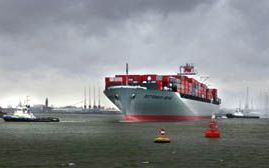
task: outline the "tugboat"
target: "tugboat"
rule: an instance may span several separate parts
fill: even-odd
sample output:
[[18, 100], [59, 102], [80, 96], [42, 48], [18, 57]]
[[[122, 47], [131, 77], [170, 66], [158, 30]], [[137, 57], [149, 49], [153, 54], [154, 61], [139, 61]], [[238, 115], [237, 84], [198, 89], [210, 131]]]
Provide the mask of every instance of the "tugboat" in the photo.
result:
[[239, 118], [254, 119], [258, 119], [261, 117], [254, 115], [246, 115], [242, 112], [244, 111], [242, 110], [239, 108], [237, 108], [235, 113], [230, 113], [226, 114], [226, 117], [229, 118]]
[[49, 117], [41, 117], [43, 118], [35, 117], [33, 114], [30, 110], [30, 105], [23, 105], [25, 106], [19, 105], [13, 115], [4, 115], [3, 118], [6, 122], [58, 122], [60, 121], [59, 118]]
[[254, 115], [251, 111], [254, 109], [249, 108], [249, 89], [247, 86], [246, 93], [246, 101], [244, 109], [241, 109], [241, 101], [239, 104], [239, 109], [238, 107], [234, 113], [230, 113], [226, 114], [226, 117], [229, 118], [238, 118], [253, 119], [257, 119], [261, 118], [257, 115], [256, 116], [254, 112]]

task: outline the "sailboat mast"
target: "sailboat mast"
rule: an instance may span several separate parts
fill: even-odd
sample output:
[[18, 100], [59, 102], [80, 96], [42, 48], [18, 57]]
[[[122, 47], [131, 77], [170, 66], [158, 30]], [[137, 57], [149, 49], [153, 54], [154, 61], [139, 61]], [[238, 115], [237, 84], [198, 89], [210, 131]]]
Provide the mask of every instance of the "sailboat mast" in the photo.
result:
[[100, 87], [98, 87], [98, 108], [102, 107], [101, 106], [100, 99]]
[[86, 105], [86, 87], [84, 87], [84, 108], [85, 110], [87, 106]]
[[89, 103], [88, 108], [91, 109], [91, 87], [89, 85], [89, 91], [88, 95], [89, 93], [88, 97], [89, 95], [88, 99]]
[[246, 93], [246, 98], [245, 111], [248, 112], [249, 108], [249, 89], [247, 86]]
[[126, 63], [126, 85], [128, 85], [128, 63]]
[[93, 99], [93, 108], [96, 108], [95, 99], [95, 87], [94, 85], [93, 92], [94, 92]]

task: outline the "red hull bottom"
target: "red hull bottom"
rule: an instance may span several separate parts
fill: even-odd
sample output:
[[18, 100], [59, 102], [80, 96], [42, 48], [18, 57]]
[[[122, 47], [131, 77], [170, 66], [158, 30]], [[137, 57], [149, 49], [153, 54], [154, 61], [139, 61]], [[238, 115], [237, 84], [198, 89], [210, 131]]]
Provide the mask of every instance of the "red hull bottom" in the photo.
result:
[[209, 116], [185, 116], [169, 115], [126, 115], [124, 119], [127, 121], [139, 122], [144, 121], [180, 121], [197, 120], [203, 120], [208, 119], [211, 117]]

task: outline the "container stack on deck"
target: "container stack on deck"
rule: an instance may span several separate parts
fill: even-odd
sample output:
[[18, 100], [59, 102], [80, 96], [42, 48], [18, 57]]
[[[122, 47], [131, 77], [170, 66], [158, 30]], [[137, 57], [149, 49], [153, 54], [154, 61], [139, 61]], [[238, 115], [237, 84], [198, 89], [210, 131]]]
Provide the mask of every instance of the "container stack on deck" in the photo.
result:
[[106, 88], [113, 86], [126, 85], [146, 87], [147, 89], [165, 91], [171, 91], [180, 93], [182, 97], [199, 100], [211, 103], [210, 102], [217, 104], [220, 104], [220, 100], [221, 101], [218, 97], [217, 89], [212, 89], [208, 88], [205, 84], [201, 83], [193, 78], [190, 78], [186, 76], [178, 75], [162, 75], [150, 74], [147, 74], [143, 75], [117, 75], [114, 77], [106, 77], [105, 80], [106, 84]]

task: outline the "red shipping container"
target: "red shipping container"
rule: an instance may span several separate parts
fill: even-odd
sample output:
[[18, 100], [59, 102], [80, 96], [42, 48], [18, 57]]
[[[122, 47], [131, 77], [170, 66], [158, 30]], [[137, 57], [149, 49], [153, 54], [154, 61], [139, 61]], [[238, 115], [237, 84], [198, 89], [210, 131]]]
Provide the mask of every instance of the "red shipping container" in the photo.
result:
[[161, 81], [156, 81], [157, 86], [158, 84], [158, 89], [161, 90], [163, 90], [163, 82]]
[[141, 78], [142, 81], [156, 81], [157, 79], [157, 75], [155, 74], [144, 74], [146, 75], [142, 75]]
[[[128, 81], [139, 81], [139, 84], [141, 82], [141, 78], [140, 75], [128, 75]], [[116, 77], [122, 77], [123, 79], [123, 83], [126, 83], [127, 75], [116, 75]]]
[[218, 97], [217, 93], [217, 89], [212, 89], [212, 92], [213, 98], [217, 98]]
[[122, 85], [123, 80], [122, 79], [121, 77], [106, 77], [105, 80], [106, 87], [110, 86], [121, 85]]
[[122, 83], [125, 84], [126, 84], [126, 83], [127, 78], [126, 75], [116, 75], [116, 77], [121, 77], [122, 79]]
[[141, 78], [140, 75], [128, 75], [128, 78], [130, 78], [134, 80], [134, 81], [138, 81], [141, 82]]
[[210, 89], [207, 89], [206, 92], [206, 98], [212, 100], [213, 98], [212, 91], [214, 90]]
[[192, 78], [187, 78], [187, 81], [190, 83], [192, 83]]
[[177, 75], [172, 75], [170, 76], [178, 79], [179, 79], [179, 76]]

